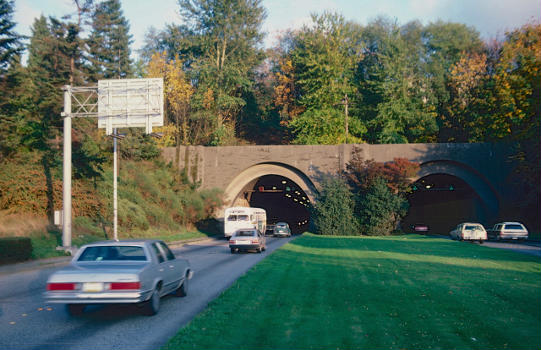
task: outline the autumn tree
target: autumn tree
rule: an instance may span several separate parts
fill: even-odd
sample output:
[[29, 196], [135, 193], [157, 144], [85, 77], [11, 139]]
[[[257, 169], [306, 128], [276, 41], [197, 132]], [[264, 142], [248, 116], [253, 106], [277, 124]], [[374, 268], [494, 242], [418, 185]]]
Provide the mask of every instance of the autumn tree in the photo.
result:
[[539, 182], [541, 161], [540, 157], [541, 111], [541, 24], [527, 24], [521, 28], [508, 33], [505, 41], [502, 46], [500, 58], [497, 63], [494, 77], [497, 111], [494, 116], [494, 122], [498, 127], [498, 136], [515, 143], [513, 159], [516, 165], [514, 176], [510, 180], [521, 187], [521, 198], [517, 198], [522, 214], [528, 216], [528, 222], [532, 225], [538, 225], [539, 206], [541, 197], [541, 187]]
[[179, 0], [180, 12], [184, 24], [176, 28], [175, 32], [179, 41], [190, 44], [189, 49], [184, 49], [189, 67], [188, 73], [195, 86], [193, 107], [197, 109], [198, 114], [214, 117], [215, 123], [211, 144], [219, 145], [234, 137], [234, 132], [239, 112], [246, 104], [243, 94], [252, 88], [254, 70], [263, 59], [263, 52], [260, 47], [263, 37], [261, 26], [266, 16], [261, 0], [238, 0], [217, 2], [210, 0]]
[[167, 109], [168, 119], [173, 121], [176, 129], [175, 140], [175, 144], [178, 146], [182, 144], [187, 145], [191, 143], [189, 137], [190, 130], [189, 125], [189, 113], [191, 100], [194, 90], [189, 82], [183, 69], [183, 65], [178, 56], [173, 60], [168, 60], [165, 52], [160, 53], [155, 53], [151, 58], [148, 68], [148, 77], [164, 77], [164, 93]]
[[351, 189], [355, 203], [355, 214], [362, 234], [371, 235], [388, 235], [395, 229], [402, 218], [407, 214], [408, 204], [405, 194], [411, 191], [410, 187], [413, 178], [415, 178], [420, 169], [419, 164], [403, 158], [396, 158], [392, 161], [383, 163], [376, 162], [372, 159], [363, 159], [361, 148], [357, 148], [353, 150], [352, 160], [346, 165], [346, 170], [343, 174]]
[[288, 126], [289, 122], [293, 120], [305, 110], [305, 108], [299, 105], [300, 92], [296, 82], [296, 77], [292, 61], [290, 57], [286, 56], [284, 57], [280, 57], [277, 63], [277, 70], [275, 73], [276, 84], [274, 87], [274, 103], [278, 108], [281, 119], [281, 124], [284, 126]]
[[402, 195], [410, 191], [410, 187], [413, 178], [415, 178], [420, 169], [420, 165], [405, 158], [395, 158], [391, 161], [383, 163], [374, 161], [373, 159], [364, 159], [362, 155], [362, 150], [358, 148], [354, 148], [351, 161], [346, 166], [346, 170], [344, 175], [350, 186], [354, 192], [360, 192], [365, 191], [371, 186], [377, 178], [381, 178], [385, 180], [388, 187], [393, 193]]
[[495, 103], [487, 56], [486, 54], [470, 53], [464, 52], [462, 57], [452, 66], [448, 79], [449, 101], [445, 109], [444, 115], [440, 118], [442, 127], [440, 134], [440, 140], [448, 142], [481, 142], [497, 138], [501, 127], [492, 117], [495, 112], [494, 107]]

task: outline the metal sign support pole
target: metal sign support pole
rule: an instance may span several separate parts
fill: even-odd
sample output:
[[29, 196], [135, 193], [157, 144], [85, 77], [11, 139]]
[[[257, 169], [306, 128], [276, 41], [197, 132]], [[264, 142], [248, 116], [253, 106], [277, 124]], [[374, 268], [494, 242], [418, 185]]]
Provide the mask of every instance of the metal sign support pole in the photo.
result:
[[64, 110], [62, 114], [63, 118], [63, 134], [64, 138], [63, 147], [63, 221], [62, 240], [64, 249], [71, 249], [72, 241], [72, 227], [71, 223], [72, 213], [72, 173], [72, 151], [71, 128], [72, 123], [71, 116], [71, 86], [64, 86]]
[[118, 241], [118, 230], [117, 232], [118, 224], [118, 206], [117, 189], [118, 167], [118, 162], [117, 157], [118, 159], [117, 144], [117, 131], [116, 127], [113, 131], [113, 168], [114, 166], [113, 173], [113, 210], [114, 214], [113, 225], [113, 237], [115, 241]]

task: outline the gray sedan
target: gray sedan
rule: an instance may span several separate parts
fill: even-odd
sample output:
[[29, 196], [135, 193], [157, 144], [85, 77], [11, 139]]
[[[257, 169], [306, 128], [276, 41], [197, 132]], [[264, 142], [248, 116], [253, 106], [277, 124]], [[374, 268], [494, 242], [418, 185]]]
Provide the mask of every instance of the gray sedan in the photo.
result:
[[62, 303], [67, 304], [68, 312], [72, 314], [81, 314], [87, 304], [133, 303], [141, 306], [144, 313], [151, 316], [158, 312], [160, 304], [160, 297], [172, 293], [181, 297], [187, 295], [188, 281], [193, 275], [189, 262], [185, 259], [177, 258], [163, 241], [157, 240], [139, 240], [137, 241], [111, 241], [95, 243], [83, 246], [72, 259], [70, 265], [52, 274], [47, 281], [46, 299], [52, 303]]

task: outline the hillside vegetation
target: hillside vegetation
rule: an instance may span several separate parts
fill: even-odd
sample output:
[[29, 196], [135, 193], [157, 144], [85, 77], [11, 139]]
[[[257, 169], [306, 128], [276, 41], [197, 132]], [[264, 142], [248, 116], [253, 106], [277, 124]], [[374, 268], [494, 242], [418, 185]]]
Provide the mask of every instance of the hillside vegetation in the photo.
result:
[[[119, 212], [118, 216], [119, 234], [120, 238], [153, 237], [172, 239], [201, 235], [204, 233], [196, 234], [197, 224], [209, 219], [215, 210], [221, 203], [221, 193], [217, 190], [197, 190], [195, 185], [183, 181], [182, 174], [175, 170], [171, 164], [165, 164], [157, 158], [153, 160], [124, 160], [120, 162], [118, 196]], [[29, 153], [9, 162], [4, 161], [0, 166], [0, 236], [31, 236], [37, 246], [48, 246], [53, 249], [60, 243], [60, 229], [50, 224], [52, 210], [61, 210], [62, 202], [62, 182], [59, 174], [50, 174], [49, 178], [37, 158], [39, 154]], [[112, 239], [113, 204], [112, 193], [113, 179], [111, 166], [106, 163], [96, 177], [90, 179], [84, 178], [74, 179], [72, 188], [73, 202], [73, 239], [75, 245], [99, 239]], [[206, 224], [206, 234], [212, 233]]]

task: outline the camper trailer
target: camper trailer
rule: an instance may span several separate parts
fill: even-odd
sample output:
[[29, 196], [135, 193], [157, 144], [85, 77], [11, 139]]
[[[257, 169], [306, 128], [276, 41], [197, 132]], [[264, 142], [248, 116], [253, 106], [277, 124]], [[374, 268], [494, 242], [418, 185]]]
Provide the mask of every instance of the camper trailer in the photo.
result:
[[266, 230], [266, 211], [260, 208], [244, 207], [232, 207], [225, 209], [224, 217], [224, 236], [227, 238], [231, 237], [236, 230], [243, 229], [254, 228], [258, 229], [260, 233], [264, 235]]

